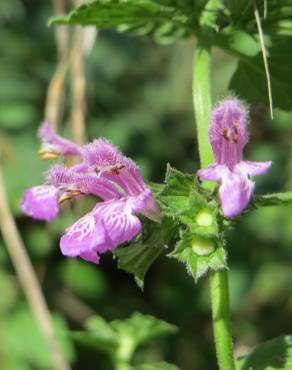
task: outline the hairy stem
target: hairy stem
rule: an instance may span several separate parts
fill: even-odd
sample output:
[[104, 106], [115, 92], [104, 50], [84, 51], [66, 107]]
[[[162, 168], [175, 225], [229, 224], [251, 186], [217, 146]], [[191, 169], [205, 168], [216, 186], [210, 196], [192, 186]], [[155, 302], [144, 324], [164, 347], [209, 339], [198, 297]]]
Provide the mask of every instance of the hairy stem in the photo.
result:
[[37, 322], [41, 332], [47, 342], [49, 350], [50, 350], [54, 369], [57, 370], [70, 370], [70, 366], [65, 360], [58, 342], [55, 337], [54, 331], [50, 314], [41, 290], [40, 285], [36, 276], [32, 265], [18, 231], [7, 200], [6, 192], [1, 167], [0, 169], [0, 229], [9, 254], [17, 274], [18, 278], [28, 302]]
[[[205, 167], [213, 162], [213, 153], [208, 138], [208, 133], [210, 121], [211, 109], [211, 87], [210, 83], [211, 51], [211, 38], [206, 29], [203, 29], [199, 39], [194, 58], [193, 75], [193, 97], [196, 121], [199, 152], [200, 157], [201, 167]], [[230, 320], [229, 303], [228, 275], [226, 270], [211, 272], [210, 280], [211, 294], [212, 316], [213, 320], [214, 336], [218, 365], [220, 370], [235, 370], [235, 366], [233, 354], [233, 347]], [[213, 188], [215, 184], [209, 183], [209, 187]]]
[[227, 269], [210, 273], [210, 284], [212, 308], [213, 327], [218, 365], [220, 370], [235, 370], [235, 366], [233, 352], [233, 344], [232, 339], [230, 318], [229, 301], [229, 295], [228, 276]]

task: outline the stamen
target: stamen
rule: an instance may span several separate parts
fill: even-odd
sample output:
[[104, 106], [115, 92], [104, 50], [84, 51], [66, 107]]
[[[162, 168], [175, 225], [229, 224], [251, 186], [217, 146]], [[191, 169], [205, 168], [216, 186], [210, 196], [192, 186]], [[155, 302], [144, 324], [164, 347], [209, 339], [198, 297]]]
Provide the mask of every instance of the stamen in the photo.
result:
[[238, 129], [236, 125], [234, 125], [230, 128], [224, 128], [222, 134], [223, 138], [228, 142], [233, 144], [237, 144], [239, 140], [239, 133]]
[[109, 173], [119, 175], [120, 170], [126, 167], [124, 166], [126, 165], [118, 164], [117, 165], [111, 166], [108, 171]]
[[63, 203], [67, 200], [70, 200], [71, 198], [71, 196], [70, 195], [65, 193], [66, 194], [62, 194], [58, 199], [58, 204], [62, 204]]
[[58, 201], [59, 205], [67, 200], [69, 200], [81, 195], [85, 195], [85, 193], [79, 190], [73, 190], [67, 189], [66, 192], [59, 196]]
[[225, 128], [226, 129], [223, 129], [222, 135], [225, 140], [229, 142], [230, 142], [229, 134], [229, 130]]
[[94, 170], [96, 174], [99, 174], [100, 172], [112, 174], [119, 175], [121, 169], [122, 170], [126, 166], [122, 164], [117, 164], [115, 165], [111, 165], [103, 168], [97, 167], [96, 166], [95, 170]]
[[54, 152], [50, 152], [45, 150], [46, 149], [40, 149], [38, 152], [38, 153], [41, 158], [41, 159], [45, 160], [54, 159], [58, 157], [58, 153]]

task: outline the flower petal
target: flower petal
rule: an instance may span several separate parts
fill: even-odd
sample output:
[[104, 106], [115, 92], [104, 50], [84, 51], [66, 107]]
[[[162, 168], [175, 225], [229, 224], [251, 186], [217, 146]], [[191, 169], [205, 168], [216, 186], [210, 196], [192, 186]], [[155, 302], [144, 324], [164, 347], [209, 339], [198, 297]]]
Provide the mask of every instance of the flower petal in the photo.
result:
[[42, 146], [40, 152], [44, 159], [49, 158], [53, 158], [48, 155], [51, 154], [56, 156], [60, 154], [63, 155], [74, 155], [81, 156], [82, 151], [81, 147], [80, 147], [72, 142], [57, 135], [53, 128], [48, 122], [44, 122], [41, 126], [39, 130], [39, 136], [42, 140]]
[[85, 252], [81, 252], [79, 256], [81, 258], [85, 260], [86, 261], [91, 262], [97, 264], [99, 263], [100, 258], [98, 254], [96, 252], [92, 251], [87, 251]]
[[125, 156], [114, 146], [108, 141], [104, 139], [98, 139], [100, 140], [95, 140], [91, 143], [85, 146], [83, 155], [84, 161], [88, 166], [92, 168], [97, 172], [99, 177], [107, 178], [118, 185], [127, 195], [138, 195], [141, 191], [145, 190], [145, 185], [138, 167], [133, 161]]
[[65, 233], [62, 237], [60, 241], [60, 245], [62, 253], [67, 256], [76, 256], [80, 255], [87, 256], [92, 255], [91, 253], [97, 245], [102, 245], [105, 241], [105, 233], [103, 225], [94, 217], [92, 213], [89, 213], [84, 216], [75, 223], [70, 227], [65, 230]]
[[227, 168], [227, 167], [223, 165], [211, 164], [205, 169], [200, 169], [197, 173], [198, 176], [201, 181], [211, 181], [220, 182], [222, 177], [224, 174]]
[[127, 202], [128, 206], [132, 209], [132, 214], [137, 214], [137, 213], [141, 214], [150, 219], [156, 222], [161, 222], [162, 216], [161, 211], [158, 204], [154, 198], [152, 194], [150, 189], [147, 188], [137, 196], [129, 196]]
[[133, 239], [140, 231], [142, 227], [141, 223], [138, 217], [132, 214], [133, 210], [130, 204], [128, 199], [124, 198], [125, 199], [109, 201], [104, 203], [98, 204], [94, 212], [96, 219], [101, 221], [105, 229], [107, 234], [107, 238], [110, 242], [109, 244], [97, 247], [97, 252], [103, 252], [108, 249], [115, 249], [119, 245], [125, 242]]
[[213, 110], [212, 114], [211, 125], [209, 133], [210, 142], [218, 164], [225, 164], [231, 169], [242, 160], [242, 156], [243, 150], [248, 141], [247, 122], [247, 117], [248, 113], [247, 108], [241, 101], [234, 97], [229, 97], [220, 102]]
[[249, 161], [242, 161], [236, 165], [236, 169], [237, 169], [244, 172], [249, 176], [256, 176], [264, 174], [268, 171], [272, 164], [272, 161], [261, 162]]
[[126, 162], [132, 163], [132, 161], [124, 156], [120, 151], [120, 150], [107, 140], [103, 139], [98, 139], [89, 144], [85, 145], [83, 155], [84, 162], [89, 166], [93, 167], [101, 171], [105, 169], [111, 168], [113, 166], [121, 165], [125, 166], [129, 164]]
[[104, 200], [117, 199], [121, 197], [121, 193], [119, 192], [117, 188], [112, 182], [108, 180], [103, 178], [99, 178], [95, 175], [79, 175], [75, 177], [75, 185], [77, 189], [86, 194], [90, 194], [95, 195], [99, 197]]
[[58, 198], [57, 200], [58, 189], [53, 186], [49, 185], [41, 185], [29, 189], [24, 192], [20, 207], [24, 213], [31, 217], [35, 219], [42, 220], [50, 221], [56, 217], [59, 211]]
[[219, 188], [219, 195], [222, 209], [224, 216], [228, 218], [232, 218], [240, 214], [247, 205], [254, 190], [255, 186], [254, 182], [248, 179], [246, 175], [238, 171], [232, 171], [228, 170], [225, 173], [221, 184]]
[[60, 189], [60, 191], [73, 195], [76, 191], [76, 195], [85, 194], [92, 194], [97, 196], [104, 200], [107, 200], [115, 198], [120, 198], [121, 195], [116, 186], [110, 181], [106, 179], [97, 177], [97, 175], [93, 173], [89, 174], [77, 173], [74, 168], [67, 168], [61, 165], [55, 165], [48, 171], [47, 176], [47, 181], [51, 184]]

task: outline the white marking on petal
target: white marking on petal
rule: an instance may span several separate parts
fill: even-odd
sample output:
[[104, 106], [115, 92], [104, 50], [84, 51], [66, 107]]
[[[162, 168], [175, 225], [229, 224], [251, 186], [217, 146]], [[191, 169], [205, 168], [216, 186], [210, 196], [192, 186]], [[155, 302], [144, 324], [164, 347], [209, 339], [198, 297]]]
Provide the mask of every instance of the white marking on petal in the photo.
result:
[[52, 197], [54, 197], [57, 193], [58, 192], [56, 188], [52, 186], [48, 186], [44, 185], [42, 186], [37, 186], [31, 189], [32, 196], [34, 197], [35, 201], [39, 201], [40, 202]]
[[101, 220], [105, 228], [108, 237], [112, 243], [111, 249], [116, 247], [123, 242], [132, 240], [134, 236], [138, 234], [141, 229], [141, 224], [140, 220], [136, 216], [132, 214], [132, 208], [127, 199], [122, 199], [117, 201], [112, 201], [106, 202], [96, 207], [95, 213], [95, 217]]
[[84, 252], [89, 253], [94, 249], [98, 249], [99, 246], [104, 244], [105, 240], [105, 232], [102, 224], [96, 220], [91, 212], [83, 217], [70, 227], [66, 229], [65, 235], [61, 239], [60, 244], [63, 255], [76, 256]]
[[23, 212], [28, 215], [36, 219], [49, 221], [56, 217], [58, 213], [59, 209], [57, 200], [57, 196], [58, 190], [54, 186], [46, 185], [42, 185], [31, 188], [25, 191], [23, 195], [22, 201], [20, 206]]

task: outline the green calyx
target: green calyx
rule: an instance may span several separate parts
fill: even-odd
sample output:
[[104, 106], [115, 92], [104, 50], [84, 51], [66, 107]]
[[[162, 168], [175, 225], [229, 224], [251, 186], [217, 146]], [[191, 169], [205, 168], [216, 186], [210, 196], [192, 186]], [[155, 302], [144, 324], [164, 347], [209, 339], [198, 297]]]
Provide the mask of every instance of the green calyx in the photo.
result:
[[217, 200], [216, 195], [202, 187], [199, 183], [195, 175], [187, 175], [169, 166], [166, 175], [165, 185], [157, 195], [158, 200], [160, 203], [164, 213], [179, 225], [178, 228], [179, 233], [178, 240], [174, 249], [169, 256], [185, 264], [188, 271], [196, 281], [209, 270], [218, 270], [226, 268], [226, 253], [224, 247], [225, 243], [224, 238], [224, 225]]
[[215, 245], [211, 238], [206, 238], [199, 236], [194, 236], [191, 242], [191, 246], [194, 253], [195, 253], [199, 256], [206, 256], [210, 254], [215, 251]]

